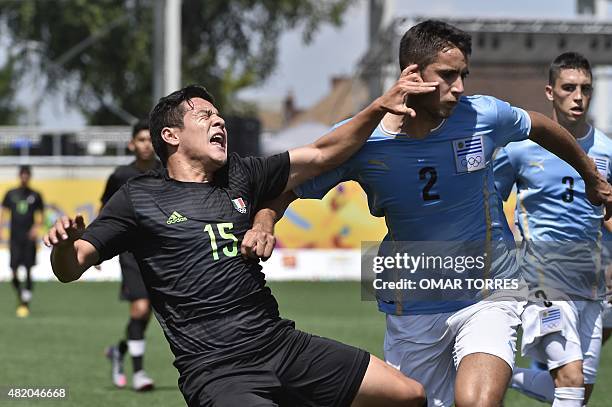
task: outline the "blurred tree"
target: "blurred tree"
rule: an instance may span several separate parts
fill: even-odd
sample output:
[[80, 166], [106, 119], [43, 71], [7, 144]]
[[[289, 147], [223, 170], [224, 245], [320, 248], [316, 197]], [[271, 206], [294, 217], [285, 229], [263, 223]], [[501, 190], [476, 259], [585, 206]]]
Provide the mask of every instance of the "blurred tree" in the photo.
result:
[[16, 105], [15, 98], [18, 83], [13, 79], [15, 74], [15, 63], [13, 59], [8, 58], [3, 67], [0, 67], [0, 125], [12, 125], [17, 124], [18, 118], [23, 112], [20, 106]]
[[[153, 0], [103, 0], [94, 2], [86, 0], [0, 0], [0, 23], [6, 25], [11, 46], [24, 49], [17, 56], [35, 62], [16, 65], [22, 69], [13, 70], [13, 79], [24, 78], [26, 70], [36, 70], [46, 78], [45, 91], [62, 91], [70, 103], [82, 110], [91, 124], [114, 124], [121, 123], [116, 106], [139, 118], [146, 115], [150, 108], [152, 90]], [[309, 42], [321, 24], [329, 23], [338, 26], [351, 0], [183, 0], [182, 13], [182, 83], [203, 83], [215, 95], [217, 102], [224, 111], [230, 110], [229, 101], [237, 90], [262, 81], [272, 73], [277, 61], [279, 35], [286, 30], [301, 26], [304, 41]]]

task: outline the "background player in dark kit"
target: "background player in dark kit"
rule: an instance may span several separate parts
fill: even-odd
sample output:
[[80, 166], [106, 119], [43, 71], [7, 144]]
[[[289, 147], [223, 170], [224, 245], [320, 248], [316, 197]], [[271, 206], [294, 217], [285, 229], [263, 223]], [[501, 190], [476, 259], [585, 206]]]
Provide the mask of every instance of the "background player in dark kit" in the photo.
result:
[[[17, 294], [19, 304], [16, 313], [18, 317], [27, 317], [29, 313], [29, 306], [32, 296], [33, 285], [31, 275], [31, 267], [36, 264], [36, 247], [38, 236], [43, 220], [44, 203], [41, 195], [29, 187], [31, 176], [31, 167], [23, 165], [19, 169], [20, 186], [7, 192], [2, 202], [2, 207], [9, 210], [11, 215], [10, 228], [10, 267], [12, 271], [12, 282]], [[21, 285], [17, 273], [19, 265], [25, 267], [26, 276], [25, 289]], [[0, 226], [3, 222], [3, 211], [0, 211]]]
[[[143, 369], [143, 357], [145, 350], [145, 330], [149, 321], [151, 308], [148, 294], [135, 258], [130, 252], [124, 252], [119, 255], [119, 259], [122, 275], [120, 298], [130, 302], [130, 318], [126, 328], [126, 337], [122, 339], [115, 345], [108, 348], [106, 354], [111, 362], [111, 376], [114, 385], [120, 388], [126, 387], [127, 382], [123, 364], [123, 359], [126, 352], [132, 357], [133, 373], [132, 387], [138, 391], [149, 390], [153, 388], [154, 382]], [[133, 126], [131, 139], [128, 145], [129, 150], [134, 154], [135, 160], [127, 165], [118, 167], [108, 179], [101, 201], [103, 207], [118, 190], [131, 178], [162, 167], [155, 154], [151, 140], [148, 120], [141, 120]]]
[[174, 364], [180, 372], [179, 386], [189, 406], [223, 406], [328, 405], [332, 406], [403, 405], [421, 405], [425, 399], [422, 386], [364, 351], [295, 330], [293, 322], [280, 318], [276, 301], [267, 287], [259, 265], [238, 255], [238, 243], [250, 226], [258, 204], [294, 187], [305, 180], [340, 164], [357, 151], [386, 112], [415, 114], [404, 105], [407, 94], [434, 92], [438, 83], [425, 83], [418, 79], [415, 64], [405, 70], [391, 90], [376, 100], [349, 123], [318, 139], [315, 143], [267, 158], [241, 158], [234, 154], [227, 156], [227, 135], [224, 122], [207, 91], [200, 86], [190, 86], [161, 99], [151, 114], [151, 133], [155, 149], [167, 171], [132, 179], [112, 197], [99, 216], [86, 230], [82, 217], [59, 219], [44, 239], [47, 245], [54, 246], [51, 257], [54, 273], [64, 282], [76, 280], [90, 266], [126, 250], [133, 251], [141, 268], [155, 314], [176, 357]]

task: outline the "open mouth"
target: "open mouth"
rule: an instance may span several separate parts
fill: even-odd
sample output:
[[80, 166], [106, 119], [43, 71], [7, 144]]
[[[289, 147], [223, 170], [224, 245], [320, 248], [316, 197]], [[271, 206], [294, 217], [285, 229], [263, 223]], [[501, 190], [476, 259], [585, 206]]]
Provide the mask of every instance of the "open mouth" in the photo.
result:
[[226, 143], [225, 136], [224, 134], [220, 133], [215, 133], [210, 139], [210, 144], [218, 146], [221, 148], [225, 148]]
[[570, 110], [571, 112], [576, 113], [580, 113], [580, 114], [584, 112], [584, 109], [582, 107], [576, 106], [577, 107], [572, 107]]

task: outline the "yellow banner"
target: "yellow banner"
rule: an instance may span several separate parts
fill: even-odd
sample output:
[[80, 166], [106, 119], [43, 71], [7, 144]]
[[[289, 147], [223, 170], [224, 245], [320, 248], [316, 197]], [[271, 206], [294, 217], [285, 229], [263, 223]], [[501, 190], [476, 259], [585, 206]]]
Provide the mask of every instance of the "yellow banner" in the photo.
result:
[[[30, 187], [41, 194], [45, 204], [44, 224], [46, 230], [54, 223], [57, 218], [63, 214], [67, 214], [73, 216], [78, 213], [83, 214], [86, 224], [90, 223], [96, 216], [100, 206], [100, 200], [105, 184], [105, 180], [95, 179], [54, 179], [52, 180], [32, 180]], [[18, 186], [17, 182], [12, 181], [10, 182], [0, 182], [0, 193], [3, 200], [7, 191]], [[3, 221], [1, 233], [2, 242], [6, 242], [8, 238], [8, 234], [9, 216], [5, 216]]]
[[[291, 205], [276, 229], [279, 247], [294, 248], [339, 249], [343, 248], [360, 249], [362, 241], [376, 241], [382, 239], [387, 231], [383, 218], [376, 218], [370, 215], [365, 194], [356, 182], [346, 182], [333, 189], [321, 200], [298, 200]], [[50, 227], [60, 215], [67, 214], [71, 216], [81, 212], [87, 225], [95, 218], [100, 206], [100, 200], [105, 184], [105, 180], [97, 179], [57, 179], [55, 180], [32, 180], [31, 187], [42, 194], [45, 205], [45, 227]], [[511, 222], [515, 201], [514, 195], [503, 207]], [[3, 196], [8, 190], [17, 186], [17, 182], [0, 182], [0, 192]], [[6, 242], [8, 235], [8, 217], [5, 217], [0, 235], [2, 242]]]

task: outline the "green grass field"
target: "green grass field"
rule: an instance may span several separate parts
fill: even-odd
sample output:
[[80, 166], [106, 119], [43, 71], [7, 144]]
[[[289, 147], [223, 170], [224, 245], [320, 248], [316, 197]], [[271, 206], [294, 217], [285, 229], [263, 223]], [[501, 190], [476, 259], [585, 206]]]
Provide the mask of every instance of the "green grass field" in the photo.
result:
[[[118, 283], [75, 283], [64, 285], [57, 283], [39, 283], [35, 288], [31, 317], [24, 319], [15, 318], [15, 297], [10, 283], [1, 283], [0, 288], [0, 388], [9, 386], [24, 387], [56, 386], [69, 387], [69, 399], [62, 401], [8, 401], [0, 399], [0, 405], [14, 406], [185, 406], [177, 387], [177, 374], [172, 364], [172, 355], [156, 321], [149, 326], [145, 367], [156, 381], [157, 391], [138, 395], [130, 390], [117, 390], [110, 384], [108, 363], [103, 354], [104, 349], [122, 334], [126, 322], [127, 304], [118, 301]], [[300, 329], [339, 340], [363, 348], [381, 357], [384, 328], [384, 319], [372, 302], [361, 302], [359, 283], [292, 283], [272, 283], [273, 290], [280, 303], [282, 316], [295, 320]], [[612, 345], [608, 344], [603, 353], [598, 382], [590, 407], [602, 407], [612, 405], [606, 388], [612, 381]], [[544, 405], [529, 399], [510, 389], [505, 402], [506, 407]], [[526, 365], [521, 359], [518, 364]]]

